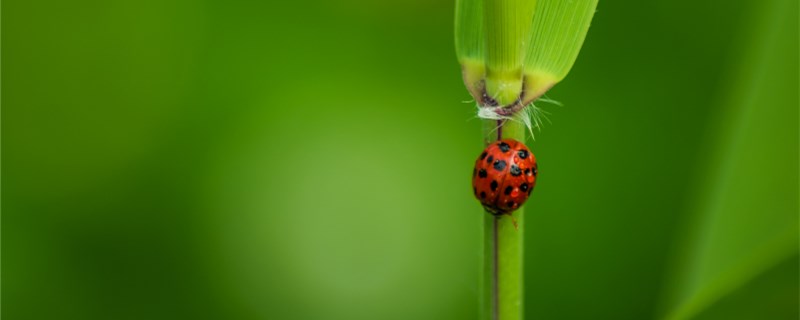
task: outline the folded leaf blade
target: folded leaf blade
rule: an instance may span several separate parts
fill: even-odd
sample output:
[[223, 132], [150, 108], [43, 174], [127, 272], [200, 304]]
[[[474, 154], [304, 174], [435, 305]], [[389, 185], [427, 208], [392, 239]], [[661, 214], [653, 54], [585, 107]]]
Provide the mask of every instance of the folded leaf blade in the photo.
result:
[[522, 101], [532, 101], [539, 97], [551, 87], [565, 78], [573, 65], [583, 44], [597, 5], [598, 0], [538, 0], [534, 13], [524, 66], [525, 84], [525, 95]]

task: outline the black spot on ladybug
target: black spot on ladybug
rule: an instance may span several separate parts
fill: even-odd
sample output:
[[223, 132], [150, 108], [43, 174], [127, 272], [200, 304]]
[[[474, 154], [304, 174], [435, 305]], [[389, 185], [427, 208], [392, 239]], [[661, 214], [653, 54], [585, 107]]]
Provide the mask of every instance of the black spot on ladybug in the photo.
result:
[[501, 151], [505, 153], [505, 152], [509, 151], [510, 147], [507, 143], [503, 142], [500, 142], [498, 145]]
[[504, 191], [505, 196], [506, 195], [510, 195], [511, 191], [512, 193], [513, 187], [511, 186], [507, 186]]
[[496, 191], [496, 190], [498, 186], [498, 184], [496, 180], [493, 180], [490, 185], [492, 191]]
[[530, 168], [526, 168], [524, 171], [525, 175], [529, 175], [527, 176], [531, 175], [531, 171]]
[[482, 191], [480, 194], [480, 197], [483, 199], [487, 198], [486, 197], [486, 193]]
[[524, 183], [522, 184], [521, 184], [519, 188], [521, 188], [519, 189], [523, 191], [523, 192], [528, 191], [529, 186], [527, 185], [529, 184]]
[[487, 163], [492, 163], [494, 160], [493, 156], [490, 155], [486, 160]]
[[493, 167], [497, 170], [500, 171], [504, 170], [507, 164], [506, 161], [502, 160], [496, 160], [494, 163]]
[[480, 169], [478, 172], [478, 176], [481, 178], [485, 178], [487, 177], [487, 173], [485, 169]]
[[513, 208], [515, 205], [516, 204], [512, 201], [508, 201], [506, 204], [507, 207]]
[[519, 158], [524, 159], [526, 159], [527, 158], [529, 154], [527, 150], [519, 150], [517, 154], [518, 154]]
[[534, 166], [533, 171], [532, 173], [534, 177], [536, 177], [538, 172], [537, 168], [535, 167]]
[[480, 155], [480, 159], [482, 160], [486, 158], [487, 154], [487, 152], [485, 151]]
[[510, 172], [512, 176], [520, 176], [522, 173], [521, 169], [515, 164], [513, 164], [512, 166], [511, 164]]

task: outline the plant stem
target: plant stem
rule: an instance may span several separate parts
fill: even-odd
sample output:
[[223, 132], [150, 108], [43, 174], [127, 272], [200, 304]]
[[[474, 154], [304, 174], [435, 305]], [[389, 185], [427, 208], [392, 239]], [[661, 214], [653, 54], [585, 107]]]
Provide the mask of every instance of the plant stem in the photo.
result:
[[486, 93], [502, 106], [510, 105], [518, 100], [522, 91], [523, 78], [522, 74], [525, 44], [528, 39], [535, 1], [531, 0], [485, 0], [483, 5], [486, 41], [486, 74], [485, 83]]
[[[512, 320], [523, 319], [523, 232], [524, 228], [523, 219], [523, 207], [513, 212], [513, 216], [503, 215], [496, 217], [488, 213], [484, 213], [484, 259], [483, 300], [483, 319], [504, 320]], [[498, 121], [484, 120], [484, 129], [487, 133], [486, 144], [491, 143], [499, 138], [511, 138], [522, 142], [526, 139], [524, 125], [515, 121], [506, 121], [498, 129]], [[518, 226], [513, 225], [515, 219]]]

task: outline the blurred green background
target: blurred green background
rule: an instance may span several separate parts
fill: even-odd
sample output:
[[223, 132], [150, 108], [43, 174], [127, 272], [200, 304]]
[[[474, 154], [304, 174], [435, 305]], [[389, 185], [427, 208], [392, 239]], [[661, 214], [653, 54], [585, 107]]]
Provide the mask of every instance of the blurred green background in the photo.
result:
[[[461, 80], [453, 45], [453, 1], [187, 1], [8, 0], [2, 9], [2, 312], [5, 319], [477, 319], [483, 214], [469, 187], [471, 167], [481, 148], [481, 126]], [[798, 319], [798, 4], [797, 0], [668, 1], [601, 1], [580, 57], [568, 78], [547, 94], [564, 107], [542, 104], [552, 120], [529, 144], [539, 160], [541, 177], [526, 210], [525, 305], [529, 319]]]

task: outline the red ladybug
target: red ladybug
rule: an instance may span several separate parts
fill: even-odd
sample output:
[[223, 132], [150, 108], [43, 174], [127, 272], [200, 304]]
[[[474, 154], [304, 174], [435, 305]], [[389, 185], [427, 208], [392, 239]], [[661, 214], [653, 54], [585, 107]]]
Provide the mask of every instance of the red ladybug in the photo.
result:
[[523, 143], [512, 139], [505, 139], [491, 143], [481, 154], [475, 162], [472, 184], [474, 194], [488, 212], [497, 216], [504, 214], [509, 214], [524, 204], [534, 188], [538, 171], [535, 157]]

